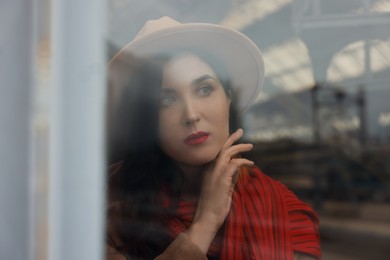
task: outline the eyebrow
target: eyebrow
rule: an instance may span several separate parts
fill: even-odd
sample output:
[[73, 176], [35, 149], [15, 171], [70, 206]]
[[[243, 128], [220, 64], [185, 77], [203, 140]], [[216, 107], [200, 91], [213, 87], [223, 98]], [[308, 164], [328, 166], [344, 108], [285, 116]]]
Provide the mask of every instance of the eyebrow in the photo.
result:
[[192, 81], [192, 84], [195, 85], [201, 82], [209, 79], [213, 79], [216, 80], [216, 78], [210, 75], [206, 74], [207, 75], [204, 75]]

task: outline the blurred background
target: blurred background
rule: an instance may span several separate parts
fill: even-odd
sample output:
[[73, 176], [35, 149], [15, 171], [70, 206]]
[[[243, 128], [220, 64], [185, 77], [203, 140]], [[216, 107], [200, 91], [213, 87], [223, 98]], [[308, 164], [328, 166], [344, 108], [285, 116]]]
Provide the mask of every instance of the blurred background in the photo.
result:
[[[387, 259], [390, 254], [390, 7], [389, 0], [179, 0], [105, 0], [80, 3], [50, 0], [39, 0], [15, 7], [16, 2], [4, 1], [0, 5], [0, 18], [17, 26], [21, 24], [6, 15], [24, 9], [25, 26], [32, 24], [26, 35], [21, 27], [13, 28], [29, 40], [17, 50], [29, 49], [19, 58], [29, 57], [26, 75], [30, 75], [25, 81], [17, 84], [29, 84], [30, 89], [12, 93], [23, 96], [28, 105], [20, 111], [21, 121], [14, 126], [9, 124], [8, 133], [21, 126], [29, 129], [20, 151], [28, 150], [24, 159], [25, 178], [12, 180], [12, 184], [22, 184], [29, 190], [18, 200], [28, 206], [22, 213], [15, 208], [15, 216], [25, 212], [28, 217], [17, 221], [23, 224], [20, 235], [27, 234], [26, 247], [28, 258], [12, 259], [67, 259], [51, 253], [49, 249], [57, 246], [50, 237], [62, 234], [58, 242], [72, 240], [72, 235], [56, 230], [70, 228], [66, 215], [79, 209], [69, 202], [79, 203], [77, 198], [89, 191], [84, 187], [95, 187], [89, 196], [103, 190], [103, 170], [97, 175], [86, 176], [83, 180], [88, 186], [74, 188], [81, 175], [65, 176], [66, 171], [52, 166], [77, 159], [62, 159], [62, 154], [76, 150], [79, 157], [88, 161], [105, 156], [103, 151], [94, 158], [88, 157], [91, 152], [78, 149], [85, 144], [79, 140], [75, 146], [56, 153], [57, 139], [66, 142], [57, 126], [63, 127], [65, 118], [53, 119], [56, 104], [80, 94], [95, 105], [97, 112], [88, 111], [81, 115], [77, 111], [70, 115], [76, 124], [86, 121], [90, 123], [91, 114], [98, 118], [104, 114], [104, 65], [121, 47], [130, 42], [146, 21], [167, 15], [181, 22], [211, 22], [235, 28], [250, 37], [259, 47], [264, 55], [266, 71], [265, 85], [256, 102], [243, 118], [247, 139], [255, 144], [254, 152], [249, 155], [265, 173], [283, 182], [303, 200], [312, 205], [319, 212], [324, 259]], [[4, 81], [5, 69], [11, 59], [6, 56], [10, 30], [2, 24], [0, 34], [2, 46], [0, 50], [0, 80]], [[19, 108], [21, 103], [16, 103], [3, 95], [1, 125], [9, 118], [10, 108]], [[69, 78], [77, 93], [52, 91], [67, 86], [63, 84], [61, 75]], [[96, 201], [90, 198], [82, 202], [84, 206], [96, 203], [95, 213], [105, 206], [98, 195]], [[84, 46], [66, 63], [61, 62], [69, 57], [63, 48], [78, 48]], [[73, 99], [69, 107], [85, 108], [85, 101]], [[1, 197], [20, 191], [9, 186], [4, 188]], [[81, 125], [91, 130], [102, 126], [102, 118], [94, 124]], [[90, 84], [95, 87], [97, 80], [101, 97], [93, 98], [96, 87], [86, 88]], [[9, 199], [1, 199], [1, 211], [9, 206]], [[1, 141], [7, 141], [10, 135], [2, 128]], [[103, 220], [98, 218], [91, 230], [99, 228]], [[9, 169], [16, 171], [8, 159], [3, 159]], [[69, 66], [76, 65], [73, 72], [63, 72]], [[68, 221], [89, 222], [84, 217]], [[82, 132], [86, 136], [85, 130], [68, 130], [74, 134]], [[3, 232], [8, 223], [1, 221], [0, 227]], [[9, 146], [1, 150], [3, 156], [8, 152]], [[86, 62], [84, 53], [89, 53], [90, 61]], [[69, 211], [58, 209], [64, 204]], [[76, 234], [88, 232], [79, 228]], [[0, 176], [10, 183], [10, 177]], [[101, 140], [102, 133], [93, 140]], [[100, 45], [91, 50], [98, 40]], [[9, 45], [19, 41], [16, 37]], [[69, 193], [75, 193], [74, 197], [69, 198]]]

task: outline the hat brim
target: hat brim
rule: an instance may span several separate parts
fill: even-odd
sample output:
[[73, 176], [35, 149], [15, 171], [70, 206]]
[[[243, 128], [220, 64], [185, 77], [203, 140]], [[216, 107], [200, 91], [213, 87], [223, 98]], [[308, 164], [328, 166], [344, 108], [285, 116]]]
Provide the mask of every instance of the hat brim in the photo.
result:
[[237, 31], [228, 28], [213, 24], [193, 23], [187, 23], [157, 31], [144, 36], [131, 42], [120, 51], [115, 57], [124, 53], [130, 53], [136, 56], [144, 56], [156, 54], [168, 50], [183, 49], [188, 48], [199, 49], [211, 53], [222, 62], [228, 71], [232, 87], [239, 94], [238, 107], [242, 113], [255, 101], [261, 89], [264, 79], [264, 62], [259, 48], [245, 35]]

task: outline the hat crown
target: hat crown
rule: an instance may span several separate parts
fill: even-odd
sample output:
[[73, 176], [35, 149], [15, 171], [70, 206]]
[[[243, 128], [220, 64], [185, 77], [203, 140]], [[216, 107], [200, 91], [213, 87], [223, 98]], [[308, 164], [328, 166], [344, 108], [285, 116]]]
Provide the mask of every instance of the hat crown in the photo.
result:
[[183, 24], [169, 17], [165, 16], [159, 19], [147, 21], [132, 41], [116, 54], [109, 63], [114, 65], [116, 60], [128, 55], [142, 57], [149, 57], [166, 51], [187, 49], [198, 50], [202, 50], [216, 58], [226, 69], [228, 78], [231, 82], [232, 86], [239, 92], [238, 99], [238, 107], [243, 112], [254, 102], [260, 90], [264, 80], [264, 62], [260, 51], [256, 45], [249, 38], [238, 31], [217, 24], [201, 23], [187, 23]]
[[158, 31], [174, 27], [180, 26], [182, 24], [167, 16], [164, 16], [159, 19], [155, 20], [151, 20], [147, 21], [135, 37], [134, 40], [137, 40], [143, 37]]

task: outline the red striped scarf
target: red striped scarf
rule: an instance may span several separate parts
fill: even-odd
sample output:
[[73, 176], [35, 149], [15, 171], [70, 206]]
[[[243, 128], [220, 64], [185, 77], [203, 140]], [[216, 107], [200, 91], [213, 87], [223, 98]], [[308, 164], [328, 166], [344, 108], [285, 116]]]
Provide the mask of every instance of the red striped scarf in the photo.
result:
[[[293, 259], [293, 252], [302, 252], [321, 258], [320, 241], [318, 227], [318, 216], [312, 209], [301, 201], [281, 183], [274, 180], [265, 175], [257, 168], [253, 167], [249, 170], [243, 169], [233, 194], [231, 209], [224, 225], [223, 234], [217, 235], [209, 249], [208, 256], [218, 256], [223, 259]], [[175, 216], [167, 220], [167, 225], [173, 237], [185, 231], [191, 223], [196, 209], [196, 203], [181, 200]]]

